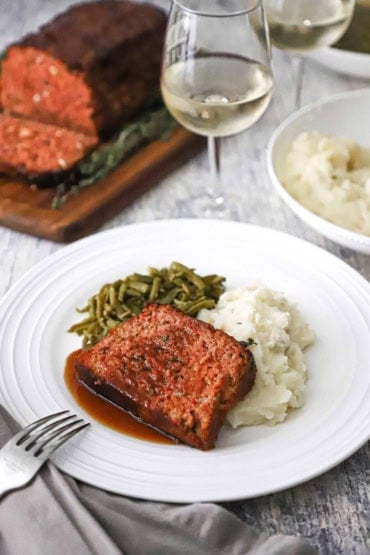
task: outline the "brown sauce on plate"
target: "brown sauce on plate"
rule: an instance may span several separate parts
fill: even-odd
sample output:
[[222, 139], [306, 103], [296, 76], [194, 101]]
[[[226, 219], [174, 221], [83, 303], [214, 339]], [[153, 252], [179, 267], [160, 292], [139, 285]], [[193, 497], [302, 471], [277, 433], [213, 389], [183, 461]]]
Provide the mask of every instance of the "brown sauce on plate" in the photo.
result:
[[74, 355], [79, 351], [75, 351], [68, 356], [66, 361], [64, 377], [67, 388], [79, 406], [94, 419], [100, 423], [116, 431], [136, 438], [157, 443], [171, 444], [175, 444], [176, 442], [145, 425], [112, 404], [90, 391], [77, 381], [75, 372], [74, 363]]

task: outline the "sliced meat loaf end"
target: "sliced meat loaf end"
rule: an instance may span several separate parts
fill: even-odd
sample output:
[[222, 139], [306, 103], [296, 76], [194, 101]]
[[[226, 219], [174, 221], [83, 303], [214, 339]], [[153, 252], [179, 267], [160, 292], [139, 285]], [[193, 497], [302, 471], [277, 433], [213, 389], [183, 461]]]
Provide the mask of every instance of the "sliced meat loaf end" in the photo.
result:
[[25, 120], [0, 113], [0, 172], [12, 175], [21, 175], [38, 183], [54, 177], [61, 176], [66, 173], [90, 151], [97, 144], [97, 138], [53, 125], [49, 125], [33, 121]]
[[243, 398], [253, 385], [256, 371], [253, 356], [233, 338], [205, 323], [185, 315], [170, 305], [154, 305], [146, 306], [143, 312], [113, 329], [110, 334], [89, 350], [81, 351], [76, 355], [75, 364], [77, 379], [88, 388], [129, 412], [147, 424], [196, 448], [207, 450], [214, 446], [218, 433], [225, 420], [227, 411]]
[[159, 83], [160, 64], [166, 21], [164, 13], [154, 6], [133, 3], [128, 0], [106, 0], [86, 3], [72, 7], [41, 28], [38, 32], [27, 36], [21, 41], [9, 47], [2, 65], [2, 103], [5, 110], [10, 113], [48, 123], [75, 129], [82, 132], [103, 137], [116, 130], [121, 122], [137, 114]]

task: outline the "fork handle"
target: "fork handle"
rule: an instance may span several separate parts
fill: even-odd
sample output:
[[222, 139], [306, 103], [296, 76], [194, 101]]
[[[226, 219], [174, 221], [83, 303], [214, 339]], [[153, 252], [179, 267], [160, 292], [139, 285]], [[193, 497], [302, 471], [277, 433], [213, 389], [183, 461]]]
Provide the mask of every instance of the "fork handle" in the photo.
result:
[[8, 493], [15, 490], [19, 489], [26, 485], [31, 481], [33, 477], [31, 477], [24, 482], [24, 480], [21, 484], [17, 483], [10, 483], [9, 480], [6, 484], [0, 477], [0, 500]]
[[26, 476], [20, 473], [18, 474], [11, 470], [8, 465], [1, 462], [0, 460], [0, 500], [7, 493], [14, 490], [18, 489], [23, 486], [29, 483], [33, 476], [28, 475]]
[[11, 485], [11, 484], [9, 479], [5, 476], [2, 473], [0, 468], [0, 499], [7, 493], [13, 489], [15, 488]]
[[2, 460], [0, 460], [0, 499], [9, 491], [11, 490], [11, 482], [7, 469], [6, 465], [4, 464]]

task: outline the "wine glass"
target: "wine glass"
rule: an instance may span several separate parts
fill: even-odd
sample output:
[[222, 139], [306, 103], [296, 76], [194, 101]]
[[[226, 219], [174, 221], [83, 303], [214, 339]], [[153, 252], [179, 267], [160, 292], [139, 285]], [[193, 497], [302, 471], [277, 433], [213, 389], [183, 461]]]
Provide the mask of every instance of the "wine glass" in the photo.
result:
[[[261, 0], [173, 0], [168, 21], [161, 76], [161, 91], [166, 106], [175, 119], [188, 130], [207, 137], [209, 160], [213, 184], [204, 195], [196, 194], [191, 199], [201, 205], [202, 214], [206, 216], [227, 217], [232, 213], [231, 197], [223, 192], [220, 181], [219, 146], [220, 138], [238, 133], [247, 129], [259, 119], [268, 107], [272, 93], [273, 80], [270, 65], [270, 52], [267, 27]], [[251, 21], [251, 16], [262, 30], [257, 35]]]
[[[300, 105], [304, 66], [303, 53], [332, 45], [342, 37], [348, 28], [352, 18], [355, 4], [355, 0], [264, 0], [264, 3], [271, 41], [276, 48], [288, 51], [294, 56], [297, 67], [297, 83], [295, 105], [297, 109]], [[260, 29], [260, 33], [264, 33], [264, 30], [256, 19], [255, 27]]]

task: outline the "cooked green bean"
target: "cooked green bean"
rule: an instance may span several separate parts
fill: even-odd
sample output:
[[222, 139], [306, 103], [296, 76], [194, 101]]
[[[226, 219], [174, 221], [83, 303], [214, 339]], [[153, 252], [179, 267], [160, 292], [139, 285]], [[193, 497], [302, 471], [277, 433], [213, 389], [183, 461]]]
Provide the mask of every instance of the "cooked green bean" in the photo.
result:
[[135, 273], [112, 283], [104, 284], [96, 294], [89, 298], [85, 307], [75, 309], [79, 313], [88, 313], [88, 316], [81, 321], [71, 326], [68, 331], [83, 337], [83, 347], [89, 347], [93, 345], [107, 334], [109, 330], [131, 317], [140, 313], [146, 305], [151, 302], [162, 304], [172, 304], [185, 313], [195, 317], [201, 308], [213, 308], [220, 296], [224, 291], [224, 277], [215, 274], [204, 276], [198, 275], [193, 268], [188, 267], [178, 262], [172, 262], [169, 268], [158, 269], [150, 267], [147, 274]]
[[159, 293], [161, 282], [160, 278], [157, 276], [153, 278], [150, 292], [149, 297], [149, 301], [152, 301], [157, 298], [157, 297]]

